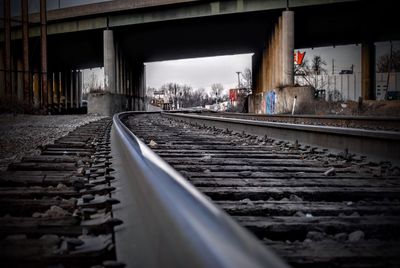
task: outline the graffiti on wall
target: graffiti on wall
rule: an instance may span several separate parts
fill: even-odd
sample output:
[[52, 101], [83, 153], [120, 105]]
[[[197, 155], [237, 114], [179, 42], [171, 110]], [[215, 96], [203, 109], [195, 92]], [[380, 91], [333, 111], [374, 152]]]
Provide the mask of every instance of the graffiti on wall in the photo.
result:
[[262, 106], [265, 107], [265, 113], [268, 114], [275, 114], [276, 96], [276, 95], [275, 91], [271, 90], [265, 96], [265, 104]]

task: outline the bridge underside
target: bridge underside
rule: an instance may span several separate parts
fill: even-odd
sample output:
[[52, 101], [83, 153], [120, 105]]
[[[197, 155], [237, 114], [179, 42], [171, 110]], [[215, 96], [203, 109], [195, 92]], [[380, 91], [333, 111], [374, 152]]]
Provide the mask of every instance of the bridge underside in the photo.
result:
[[[123, 69], [122, 74], [116, 74], [115, 87], [125, 86], [131, 89], [114, 89], [114, 93], [127, 93], [144, 98], [144, 89], [139, 87], [145, 86], [142, 67], [144, 62], [245, 53], [255, 53], [255, 58], [256, 65], [261, 66], [262, 61], [261, 57], [270, 43], [270, 39], [282, 13], [282, 9], [259, 11], [221, 15], [122, 26], [110, 28], [113, 33], [113, 41], [116, 54], [116, 73]], [[378, 4], [367, 1], [357, 1], [351, 2], [293, 8], [295, 32], [294, 37], [294, 48], [304, 48], [358, 43], [367, 44], [379, 41], [396, 40], [400, 39], [400, 32], [396, 27], [396, 11], [392, 6], [391, 1], [382, 1]], [[104, 28], [77, 32], [48, 35], [48, 73], [70, 72], [74, 70], [104, 66]], [[38, 72], [40, 68], [40, 39], [32, 36], [29, 43], [31, 72]], [[22, 57], [22, 40], [14, 40], [12, 44], [12, 59], [15, 69]], [[20, 83], [14, 82], [12, 91], [17, 93]], [[264, 91], [269, 88], [262, 87], [254, 91]], [[0, 89], [4, 97], [4, 84]], [[264, 70], [261, 75], [268, 71]]]

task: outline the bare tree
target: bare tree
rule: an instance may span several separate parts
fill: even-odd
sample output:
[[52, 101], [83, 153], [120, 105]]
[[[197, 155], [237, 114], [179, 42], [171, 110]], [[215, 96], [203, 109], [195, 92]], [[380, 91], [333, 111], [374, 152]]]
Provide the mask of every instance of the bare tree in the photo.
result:
[[251, 94], [252, 92], [252, 72], [250, 68], [245, 68], [243, 72], [242, 73], [242, 79], [241, 83], [243, 90], [244, 88], [247, 94]]
[[320, 55], [316, 55], [312, 58], [311, 63], [308, 60], [304, 59], [302, 65], [295, 65], [295, 76], [300, 77], [300, 83], [305, 82], [305, 84], [313, 87], [316, 89], [323, 89], [327, 86], [327, 82], [322, 76], [327, 74], [326, 63]]
[[390, 53], [387, 53], [379, 57], [378, 61], [377, 62], [377, 72], [379, 73], [396, 72], [400, 72], [400, 50], [394, 50]]
[[217, 99], [220, 98], [222, 93], [224, 89], [223, 85], [219, 83], [215, 83], [211, 85], [211, 88], [212, 96], [215, 96]]

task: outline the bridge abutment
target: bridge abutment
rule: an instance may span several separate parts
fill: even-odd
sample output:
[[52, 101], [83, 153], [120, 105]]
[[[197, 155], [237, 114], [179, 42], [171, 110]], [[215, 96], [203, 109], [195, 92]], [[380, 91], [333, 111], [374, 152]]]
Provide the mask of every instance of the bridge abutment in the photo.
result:
[[294, 39], [295, 35], [294, 28], [294, 11], [283, 11], [281, 16], [279, 17], [265, 46], [260, 53], [255, 54], [253, 57], [253, 82], [254, 88], [250, 106], [251, 108], [251, 112], [260, 112], [265, 113], [267, 104], [266, 98], [266, 94], [287, 88], [292, 87], [294, 83]]
[[145, 108], [144, 98], [145, 92], [145, 66], [142, 62], [131, 63], [125, 55], [112, 30], [107, 29], [103, 31], [104, 79], [104, 92], [95, 92], [89, 93], [88, 104], [88, 112], [105, 115], [111, 115], [117, 112], [128, 110], [144, 110]]

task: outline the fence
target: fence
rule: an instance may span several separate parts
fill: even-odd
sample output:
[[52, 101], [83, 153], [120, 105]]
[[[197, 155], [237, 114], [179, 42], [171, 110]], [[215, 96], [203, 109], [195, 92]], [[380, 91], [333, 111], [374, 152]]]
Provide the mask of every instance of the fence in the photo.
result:
[[[361, 73], [351, 74], [324, 75], [312, 76], [305, 78], [301, 76], [295, 76], [295, 82], [300, 85], [312, 85], [321, 93], [321, 97], [331, 101], [343, 101], [350, 100], [357, 101], [361, 94], [361, 76]], [[377, 73], [376, 76], [376, 80], [375, 95], [377, 100], [382, 100], [389, 99], [393, 96], [400, 94], [400, 73]]]

